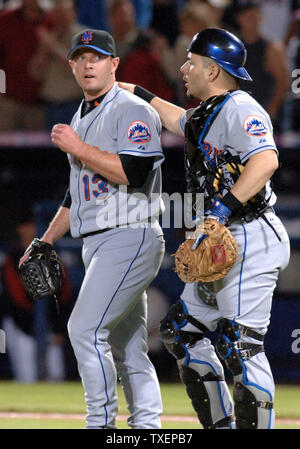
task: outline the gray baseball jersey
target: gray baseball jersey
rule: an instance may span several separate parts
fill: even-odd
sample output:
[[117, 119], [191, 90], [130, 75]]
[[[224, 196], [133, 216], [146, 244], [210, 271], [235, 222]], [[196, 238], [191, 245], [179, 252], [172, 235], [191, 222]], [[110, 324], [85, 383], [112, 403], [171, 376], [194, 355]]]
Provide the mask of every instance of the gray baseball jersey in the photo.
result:
[[[278, 153], [273, 136], [273, 127], [269, 116], [265, 110], [261, 107], [253, 97], [246, 92], [238, 90], [233, 92], [224, 100], [222, 108], [208, 132], [202, 145], [201, 149], [208, 161], [213, 160], [217, 154], [227, 150], [234, 156], [239, 156], [243, 165], [252, 155], [271, 149]], [[269, 206], [275, 205], [276, 200], [276, 195], [272, 192], [269, 181], [266, 186], [266, 198], [269, 198]], [[181, 117], [180, 126], [183, 133], [189, 111]], [[224, 175], [226, 178], [226, 169], [224, 166]], [[227, 179], [231, 179], [230, 175]]]
[[161, 123], [157, 113], [149, 104], [119, 87], [116, 82], [100, 105], [82, 118], [80, 118], [80, 106], [71, 123], [71, 126], [83, 141], [110, 153], [134, 155], [142, 157], [154, 156], [155, 160], [153, 168], [142, 187], [138, 189], [125, 186], [120, 186], [105, 179], [99, 174], [94, 172], [71, 155], [68, 156], [71, 167], [70, 176], [70, 192], [72, 200], [70, 215], [71, 233], [73, 237], [80, 237], [85, 234], [99, 230], [129, 224], [133, 225], [145, 221], [150, 217], [157, 217], [163, 210], [163, 204], [161, 198], [161, 173], [160, 166], [164, 159], [160, 141]]

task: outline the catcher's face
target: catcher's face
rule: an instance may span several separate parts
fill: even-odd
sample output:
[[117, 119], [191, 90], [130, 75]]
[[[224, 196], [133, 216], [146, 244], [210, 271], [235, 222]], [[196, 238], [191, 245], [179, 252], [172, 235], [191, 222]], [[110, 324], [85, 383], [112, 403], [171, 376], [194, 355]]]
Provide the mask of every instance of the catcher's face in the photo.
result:
[[187, 56], [187, 61], [181, 66], [180, 70], [183, 75], [183, 79], [185, 82], [185, 86], [187, 89], [187, 96], [196, 98], [201, 100], [205, 100], [210, 97], [210, 93], [208, 96], [208, 89], [210, 86], [210, 68], [211, 64], [208, 60], [208, 58], [189, 52]]
[[112, 86], [115, 81], [115, 73], [119, 63], [119, 58], [115, 58], [92, 51], [84, 51], [77, 54], [74, 59], [69, 62], [76, 80], [79, 85], [83, 90], [86, 99], [89, 100], [106, 93]]

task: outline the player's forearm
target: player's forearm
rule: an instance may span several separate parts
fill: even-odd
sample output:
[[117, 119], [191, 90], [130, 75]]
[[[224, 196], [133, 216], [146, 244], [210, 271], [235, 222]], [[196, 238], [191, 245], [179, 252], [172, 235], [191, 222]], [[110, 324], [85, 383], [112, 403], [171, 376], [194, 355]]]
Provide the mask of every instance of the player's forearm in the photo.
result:
[[231, 190], [231, 193], [242, 203], [246, 202], [257, 194], [265, 185], [271, 177], [278, 167], [278, 158], [274, 150], [269, 150], [253, 156], [248, 160], [244, 170]]
[[152, 107], [156, 110], [160, 117], [163, 126], [168, 130], [173, 133], [182, 136], [182, 131], [180, 125], [180, 120], [185, 111], [184, 109], [166, 101], [158, 97], [154, 97], [150, 103]]
[[53, 245], [56, 241], [69, 231], [70, 227], [70, 209], [61, 206], [58, 210], [52, 221], [50, 223], [47, 229], [41, 239], [42, 240]]
[[88, 167], [96, 173], [98, 173], [111, 182], [121, 185], [129, 185], [129, 182], [123, 168], [120, 158], [117, 154], [112, 154], [101, 150], [97, 147], [82, 143], [82, 144], [76, 153], [77, 157]]
[[152, 93], [144, 89], [143, 87], [130, 83], [119, 82], [119, 86], [125, 89], [139, 97], [150, 103], [152, 107], [156, 110], [160, 117], [163, 126], [171, 132], [180, 136], [183, 134], [180, 125], [180, 120], [182, 116], [185, 111], [186, 110], [162, 99], [156, 96]]

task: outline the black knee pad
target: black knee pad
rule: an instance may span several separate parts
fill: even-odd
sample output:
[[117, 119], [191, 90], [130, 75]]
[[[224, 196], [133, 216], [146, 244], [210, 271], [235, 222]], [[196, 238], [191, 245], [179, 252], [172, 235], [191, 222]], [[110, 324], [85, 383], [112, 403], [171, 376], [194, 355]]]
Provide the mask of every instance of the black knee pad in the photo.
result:
[[180, 359], [186, 356], [186, 352], [185, 345], [193, 345], [199, 340], [203, 338], [202, 332], [194, 332], [182, 331], [181, 329], [186, 323], [190, 322], [202, 331], [206, 330], [206, 328], [185, 312], [182, 301], [180, 300], [171, 306], [168, 313], [160, 323], [160, 333], [161, 339], [166, 348], [176, 359]]
[[239, 339], [240, 335], [238, 324], [234, 322], [226, 319], [222, 319], [219, 324], [220, 328], [220, 332], [216, 344], [216, 348], [218, 353], [221, 358], [225, 363], [228, 369], [235, 375], [242, 373], [243, 369], [240, 356], [235, 346], [235, 342]]
[[[228, 368], [234, 376], [241, 374], [243, 370], [243, 362], [258, 353], [264, 351], [263, 340], [263, 336], [254, 331], [231, 320], [226, 319], [222, 319], [219, 324], [219, 328], [220, 330], [216, 345], [217, 352]], [[255, 344], [247, 342], [239, 342], [241, 335], [252, 337], [262, 342], [259, 344]]]
[[180, 326], [184, 321], [183, 312], [183, 308], [179, 301], [170, 307], [169, 311], [160, 323], [160, 333], [161, 339], [166, 348], [176, 359], [180, 359], [186, 356], [185, 350], [180, 337]]

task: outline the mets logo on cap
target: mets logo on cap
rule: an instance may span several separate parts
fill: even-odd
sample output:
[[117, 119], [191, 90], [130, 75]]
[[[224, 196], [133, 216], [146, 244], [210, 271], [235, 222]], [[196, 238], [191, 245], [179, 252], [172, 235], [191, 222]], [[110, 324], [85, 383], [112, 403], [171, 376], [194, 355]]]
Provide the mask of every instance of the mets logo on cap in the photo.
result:
[[268, 128], [261, 117], [256, 115], [250, 115], [244, 120], [243, 124], [243, 128], [246, 133], [251, 136], [257, 136], [257, 137], [266, 135], [268, 132]]
[[82, 33], [81, 39], [84, 44], [87, 44], [91, 42], [89, 41], [91, 41], [93, 37], [93, 33], [88, 31], [84, 31], [86, 32]]
[[145, 122], [141, 121], [135, 121], [130, 124], [130, 125], [127, 131], [127, 136], [129, 140], [135, 143], [145, 143], [151, 140], [151, 132], [149, 127]]

